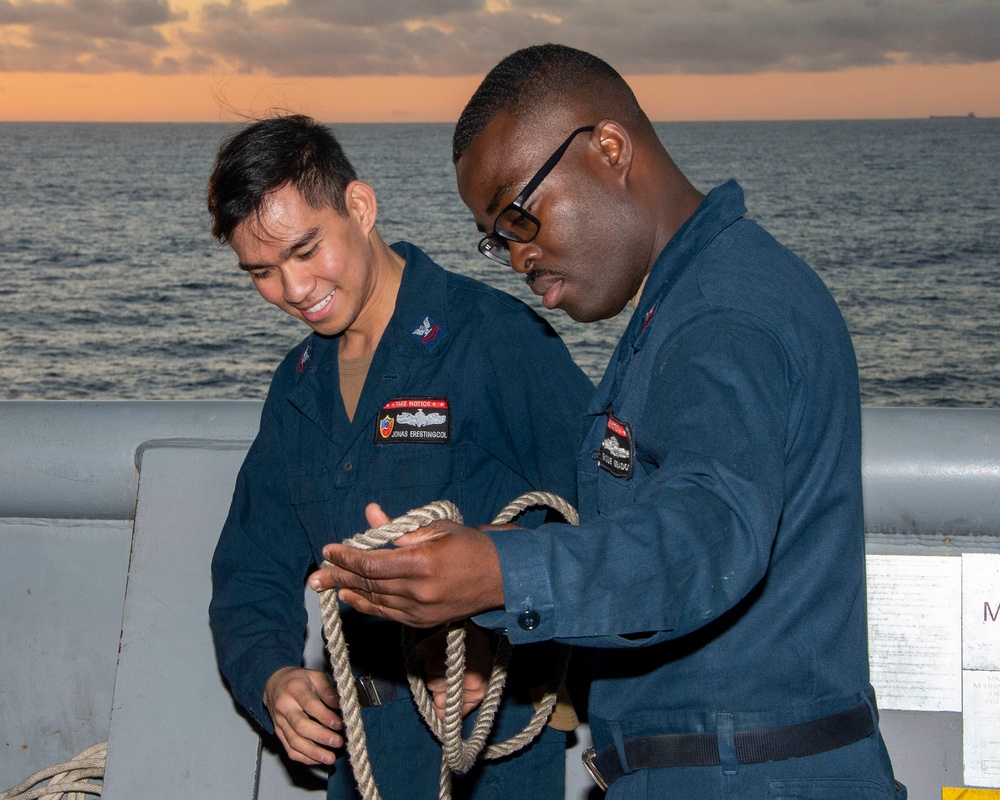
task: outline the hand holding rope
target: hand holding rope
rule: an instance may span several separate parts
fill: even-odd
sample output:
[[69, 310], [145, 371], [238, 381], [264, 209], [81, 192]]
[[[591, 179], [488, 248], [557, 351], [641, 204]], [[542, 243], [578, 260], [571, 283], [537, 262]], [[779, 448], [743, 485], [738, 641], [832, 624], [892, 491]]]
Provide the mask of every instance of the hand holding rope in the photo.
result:
[[[535, 713], [522, 732], [501, 743], [485, 746], [502, 698], [511, 648], [505, 636], [500, 638], [493, 669], [470, 738], [462, 739], [462, 706], [465, 659], [464, 622], [448, 625], [446, 641], [446, 699], [444, 719], [438, 717], [414, 656], [414, 631], [404, 626], [404, 651], [406, 655], [408, 680], [414, 700], [423, 718], [442, 745], [439, 798], [445, 800], [451, 797], [451, 775], [467, 773], [479, 758], [493, 760], [514, 753], [531, 743], [545, 726], [556, 704], [558, 689], [565, 675], [570, 653], [569, 647], [561, 647], [552, 679]], [[320, 608], [334, 680], [340, 697], [350, 763], [363, 800], [380, 800], [370, 763], [357, 693], [342, 627], [336, 589], [319, 592]], [[376, 528], [354, 536], [343, 543], [362, 550], [376, 549], [434, 521], [444, 519], [462, 523], [462, 517], [456, 506], [448, 501], [435, 501]], [[571, 524], [578, 524], [577, 512], [564, 500], [550, 492], [529, 492], [517, 498], [502, 509], [492, 524], [508, 523], [530, 508], [544, 506], [556, 510]]]

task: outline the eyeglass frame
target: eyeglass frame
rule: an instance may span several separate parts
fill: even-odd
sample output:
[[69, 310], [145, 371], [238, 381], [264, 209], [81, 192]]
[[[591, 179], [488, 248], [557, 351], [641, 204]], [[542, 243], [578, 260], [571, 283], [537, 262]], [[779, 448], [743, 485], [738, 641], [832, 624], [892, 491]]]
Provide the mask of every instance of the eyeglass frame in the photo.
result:
[[[477, 247], [478, 251], [487, 258], [507, 266], [511, 264], [509, 247], [504, 242], [513, 242], [523, 244], [533, 241], [540, 231], [541, 222], [523, 208], [524, 204], [561, 159], [578, 134], [595, 130], [595, 125], [577, 127], [553, 153], [525, 185], [523, 189], [513, 201], [505, 206], [495, 217], [492, 231], [481, 238]], [[536, 226], [534, 232], [529, 238], [522, 238], [515, 235], [498, 231], [497, 225], [501, 218], [513, 209]]]

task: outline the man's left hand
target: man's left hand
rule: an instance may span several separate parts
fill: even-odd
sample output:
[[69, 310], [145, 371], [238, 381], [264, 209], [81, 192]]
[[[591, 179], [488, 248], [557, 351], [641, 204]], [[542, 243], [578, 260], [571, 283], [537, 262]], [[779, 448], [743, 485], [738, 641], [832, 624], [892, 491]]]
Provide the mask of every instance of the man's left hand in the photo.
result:
[[[465, 632], [465, 668], [463, 676], [463, 693], [461, 714], [464, 718], [484, 700], [494, 663], [494, 652], [484, 631], [467, 620], [464, 626]], [[423, 640], [416, 646], [415, 657], [421, 662], [425, 672], [427, 689], [431, 693], [434, 707], [439, 718], [444, 719], [447, 697], [446, 661], [447, 629], [443, 629]]]

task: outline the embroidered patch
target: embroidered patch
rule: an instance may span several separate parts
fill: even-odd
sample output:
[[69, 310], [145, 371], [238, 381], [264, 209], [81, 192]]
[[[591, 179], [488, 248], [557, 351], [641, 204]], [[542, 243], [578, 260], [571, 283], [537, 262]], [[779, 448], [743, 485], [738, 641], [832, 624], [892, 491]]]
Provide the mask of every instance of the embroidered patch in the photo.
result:
[[378, 416], [374, 439], [375, 444], [388, 443], [416, 443], [449, 444], [451, 436], [451, 411], [447, 398], [396, 398], [385, 405]]
[[433, 351], [446, 337], [448, 330], [433, 317], [429, 315], [425, 315], [411, 332], [412, 337], [429, 351]]
[[301, 373], [304, 369], [306, 364], [310, 357], [311, 345], [309, 345], [303, 351], [298, 362], [297, 368], [297, 372]]
[[634, 442], [630, 425], [619, 420], [609, 411], [605, 435], [598, 454], [598, 462], [601, 468], [619, 478], [631, 479], [633, 474], [634, 458]]
[[656, 310], [656, 306], [652, 306], [646, 314], [641, 325], [640, 332], [645, 330], [652, 320]]

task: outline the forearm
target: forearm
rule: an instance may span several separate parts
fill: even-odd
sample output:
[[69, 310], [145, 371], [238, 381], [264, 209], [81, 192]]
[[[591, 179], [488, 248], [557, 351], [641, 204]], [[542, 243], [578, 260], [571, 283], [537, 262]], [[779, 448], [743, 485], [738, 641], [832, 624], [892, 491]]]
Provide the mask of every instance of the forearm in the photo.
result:
[[547, 525], [538, 529], [489, 532], [495, 546], [503, 579], [505, 610], [476, 617], [476, 623], [495, 629], [506, 629], [513, 644], [558, 640], [582, 646], [629, 647], [651, 644], [688, 633], [723, 614], [751, 590], [765, 572], [777, 521], [771, 501], [750, 481], [738, 481], [733, 475], [718, 476], [699, 485], [686, 478], [655, 481], [611, 514], [595, 517], [578, 526]]

